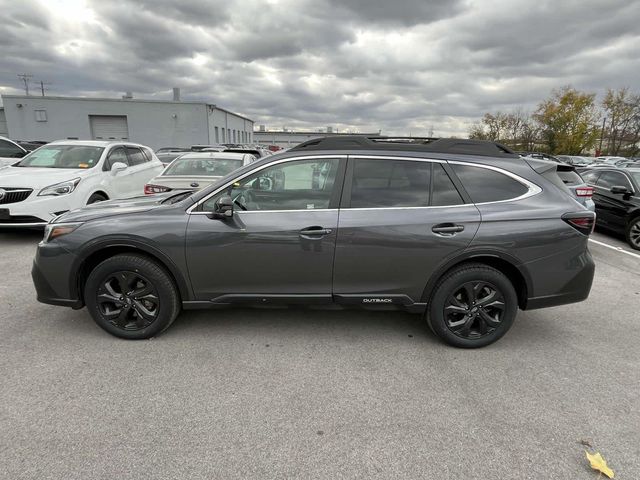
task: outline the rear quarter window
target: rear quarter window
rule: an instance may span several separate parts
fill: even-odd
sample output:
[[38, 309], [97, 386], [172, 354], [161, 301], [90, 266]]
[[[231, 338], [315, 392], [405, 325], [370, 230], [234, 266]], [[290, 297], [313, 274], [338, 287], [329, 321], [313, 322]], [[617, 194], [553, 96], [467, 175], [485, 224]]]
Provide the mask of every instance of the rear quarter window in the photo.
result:
[[577, 172], [573, 171], [557, 171], [557, 175], [562, 181], [564, 185], [574, 186], [579, 184], [584, 183], [582, 178]]
[[522, 196], [528, 192], [528, 187], [520, 182], [502, 173], [486, 168], [468, 165], [454, 164], [452, 162], [451, 166], [474, 203], [482, 203], [500, 201], [512, 199]]

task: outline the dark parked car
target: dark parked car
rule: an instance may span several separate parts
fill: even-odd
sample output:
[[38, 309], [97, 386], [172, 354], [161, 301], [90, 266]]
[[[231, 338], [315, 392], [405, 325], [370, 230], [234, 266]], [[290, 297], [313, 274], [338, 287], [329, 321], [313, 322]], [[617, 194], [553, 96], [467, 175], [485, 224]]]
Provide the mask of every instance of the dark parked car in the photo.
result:
[[109, 201], [61, 215], [48, 225], [34, 261], [32, 274], [40, 302], [79, 308], [86, 306], [99, 326], [118, 337], [137, 339], [152, 337], [169, 327], [182, 308], [208, 308], [240, 304], [318, 304], [403, 309], [425, 315], [429, 327], [446, 342], [457, 347], [480, 347], [498, 340], [511, 326], [519, 309], [532, 309], [582, 301], [589, 295], [595, 267], [587, 246], [596, 215], [577, 204], [567, 193], [553, 162], [521, 158], [496, 143], [469, 140], [441, 139], [418, 144], [401, 144], [355, 136], [318, 138], [301, 144], [283, 154], [266, 157], [235, 171], [199, 192], [168, 193], [123, 201]]
[[608, 169], [600, 168], [583, 172], [582, 176], [586, 182], [594, 188], [593, 198], [597, 215], [596, 225], [623, 234], [624, 234], [629, 245], [636, 250], [640, 250], [640, 168], [613, 168]]

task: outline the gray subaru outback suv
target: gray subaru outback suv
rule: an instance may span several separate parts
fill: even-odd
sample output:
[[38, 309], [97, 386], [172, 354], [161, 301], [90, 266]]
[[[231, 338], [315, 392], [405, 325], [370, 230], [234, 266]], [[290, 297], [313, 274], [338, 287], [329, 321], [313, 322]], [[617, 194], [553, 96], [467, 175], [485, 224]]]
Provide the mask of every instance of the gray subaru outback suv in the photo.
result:
[[534, 159], [523, 159], [497, 143], [466, 140], [444, 139], [404, 142], [377, 137], [343, 136], [308, 141], [280, 155], [268, 157], [235, 171], [200, 192], [179, 192], [121, 201], [107, 201], [61, 215], [48, 225], [34, 261], [32, 275], [40, 302], [77, 308], [87, 307], [96, 324], [112, 334], [129, 340], [153, 337], [169, 327], [182, 309], [207, 308], [241, 304], [328, 304], [383, 309], [396, 308], [422, 314], [432, 331], [445, 342], [458, 347], [481, 347], [496, 341], [509, 330], [519, 309], [533, 309], [586, 300], [594, 277], [594, 264], [586, 244], [596, 216], [574, 200], [557, 176], [555, 163]]

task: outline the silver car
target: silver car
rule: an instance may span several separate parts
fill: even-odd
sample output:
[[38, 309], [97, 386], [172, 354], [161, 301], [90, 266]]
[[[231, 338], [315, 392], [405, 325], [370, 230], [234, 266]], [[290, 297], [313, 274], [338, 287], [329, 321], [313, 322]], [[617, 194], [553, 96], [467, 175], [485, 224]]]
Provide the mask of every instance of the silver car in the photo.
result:
[[252, 155], [244, 153], [210, 152], [201, 151], [184, 154], [176, 159], [159, 175], [150, 180], [144, 188], [144, 194], [156, 194], [178, 189], [184, 189], [199, 190], [209, 185], [215, 181], [239, 168], [255, 161], [256, 157]]

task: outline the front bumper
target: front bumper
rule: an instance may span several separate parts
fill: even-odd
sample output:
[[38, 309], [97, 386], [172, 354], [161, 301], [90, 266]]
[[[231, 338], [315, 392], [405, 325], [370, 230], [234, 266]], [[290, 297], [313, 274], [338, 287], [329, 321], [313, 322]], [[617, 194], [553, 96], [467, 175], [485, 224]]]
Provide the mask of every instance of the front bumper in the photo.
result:
[[73, 194], [58, 197], [50, 196], [38, 197], [35, 191], [26, 199], [20, 202], [5, 204], [0, 204], [0, 228], [20, 228], [43, 227], [52, 219], [65, 212], [76, 208], [72, 203], [72, 199], [70, 198]]
[[33, 262], [31, 274], [37, 295], [37, 300], [42, 303], [71, 307], [75, 309], [82, 308], [83, 304], [79, 294], [76, 279], [71, 274], [71, 269], [77, 257], [56, 243], [40, 243]]

